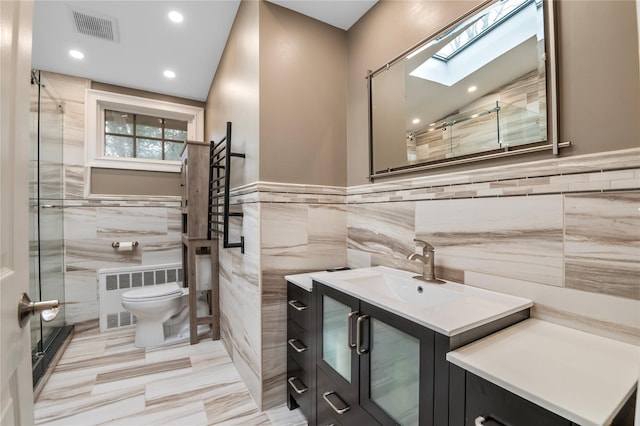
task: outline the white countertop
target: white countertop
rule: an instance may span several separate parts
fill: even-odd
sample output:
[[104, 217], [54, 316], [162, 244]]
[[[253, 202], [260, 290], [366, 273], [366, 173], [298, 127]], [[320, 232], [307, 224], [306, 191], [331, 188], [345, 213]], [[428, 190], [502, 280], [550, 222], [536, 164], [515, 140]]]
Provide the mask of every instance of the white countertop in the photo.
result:
[[638, 381], [640, 360], [640, 347], [535, 319], [529, 319], [447, 354], [447, 360], [464, 369], [569, 420], [582, 425], [608, 425], [634, 390]]
[[[453, 336], [495, 320], [523, 310], [534, 305], [531, 300], [451, 282], [440, 284], [427, 283], [413, 278], [414, 273], [379, 266], [379, 267], [355, 269], [346, 271], [312, 273], [310, 278], [389, 311], [447, 336]], [[416, 289], [421, 286], [420, 293]]]
[[312, 290], [312, 280], [311, 276], [319, 272], [313, 272], [311, 273], [305, 273], [301, 274], [289, 275], [285, 276], [285, 280], [294, 284], [309, 292], [313, 291]]

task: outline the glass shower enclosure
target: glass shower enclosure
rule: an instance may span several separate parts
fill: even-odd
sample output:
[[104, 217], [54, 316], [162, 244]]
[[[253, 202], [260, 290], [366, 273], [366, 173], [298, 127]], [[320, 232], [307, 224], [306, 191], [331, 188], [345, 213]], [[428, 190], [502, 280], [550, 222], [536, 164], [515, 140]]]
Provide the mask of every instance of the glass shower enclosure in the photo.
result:
[[49, 88], [41, 72], [33, 70], [31, 77], [31, 94], [30, 157], [29, 170], [30, 174], [29, 191], [30, 284], [29, 293], [33, 301], [56, 299], [60, 301], [60, 312], [53, 321], [43, 322], [38, 314], [30, 319], [34, 389], [45, 374], [56, 353], [72, 329], [65, 322], [63, 206], [63, 104], [58, 96]]

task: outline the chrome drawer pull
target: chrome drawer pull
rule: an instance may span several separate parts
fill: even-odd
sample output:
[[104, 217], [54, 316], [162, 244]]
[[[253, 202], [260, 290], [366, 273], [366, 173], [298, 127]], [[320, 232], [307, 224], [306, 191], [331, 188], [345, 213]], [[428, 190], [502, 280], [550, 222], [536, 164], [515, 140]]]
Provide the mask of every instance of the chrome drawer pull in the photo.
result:
[[296, 352], [301, 353], [307, 350], [308, 348], [301, 342], [296, 339], [288, 339], [288, 343]]
[[[302, 394], [308, 390], [308, 389], [300, 379], [296, 377], [289, 377], [288, 382], [296, 393], [298, 394]], [[299, 385], [303, 386], [301, 387], [297, 386]]]
[[[332, 409], [338, 414], [343, 414], [349, 410], [350, 406], [346, 405], [339, 397], [334, 391], [331, 391], [323, 393], [323, 398]], [[342, 408], [338, 408], [328, 397], [333, 397], [338, 403], [342, 405]]]
[[289, 305], [298, 311], [303, 311], [307, 309], [307, 306], [300, 302], [296, 300], [289, 300], [288, 303]]

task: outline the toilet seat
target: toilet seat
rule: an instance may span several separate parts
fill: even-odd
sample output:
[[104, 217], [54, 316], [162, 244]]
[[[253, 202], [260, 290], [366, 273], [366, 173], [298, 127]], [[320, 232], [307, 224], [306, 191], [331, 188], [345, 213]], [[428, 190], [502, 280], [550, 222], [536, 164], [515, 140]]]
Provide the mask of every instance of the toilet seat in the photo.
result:
[[175, 298], [184, 295], [184, 290], [175, 282], [170, 283], [154, 285], [128, 291], [122, 294], [121, 300], [131, 302], [138, 302], [157, 301]]

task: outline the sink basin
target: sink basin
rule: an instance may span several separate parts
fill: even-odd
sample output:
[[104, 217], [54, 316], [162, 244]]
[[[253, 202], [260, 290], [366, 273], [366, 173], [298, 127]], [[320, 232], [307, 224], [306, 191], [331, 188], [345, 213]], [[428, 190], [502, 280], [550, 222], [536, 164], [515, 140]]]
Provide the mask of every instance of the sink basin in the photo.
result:
[[400, 276], [392, 274], [387, 271], [382, 271], [373, 275], [344, 279], [349, 282], [355, 285], [363, 286], [367, 292], [376, 292], [383, 296], [395, 298], [405, 303], [419, 307], [433, 307], [446, 304], [464, 298], [464, 294], [450, 290], [446, 288], [440, 288], [440, 284], [427, 283], [411, 277]]
[[503, 317], [525, 310], [534, 305], [531, 300], [495, 292], [453, 282], [447, 281], [443, 284], [428, 283], [414, 278], [415, 273], [379, 266], [336, 272], [321, 272], [310, 276], [315, 281], [334, 288], [368, 303], [375, 305], [447, 336], [453, 336]]

